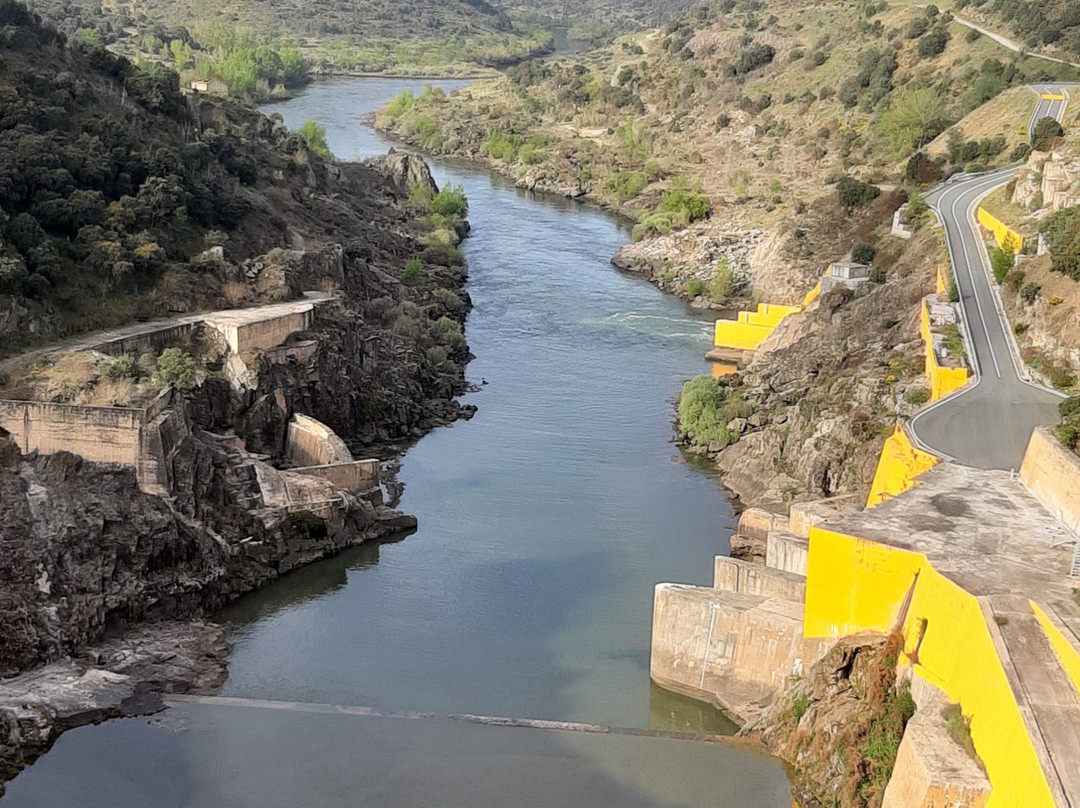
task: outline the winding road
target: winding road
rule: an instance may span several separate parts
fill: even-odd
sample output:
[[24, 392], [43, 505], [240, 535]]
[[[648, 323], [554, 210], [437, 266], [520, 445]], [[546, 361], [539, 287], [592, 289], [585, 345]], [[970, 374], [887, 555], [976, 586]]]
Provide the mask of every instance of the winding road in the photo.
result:
[[1069, 91], [1064, 85], [1055, 85], [1037, 84], [1028, 86], [1039, 98], [1028, 124], [1028, 137], [1030, 142], [1036, 122], [1044, 117], [1052, 117], [1061, 123], [1064, 119], [1064, 114], [1069, 101]]
[[[981, 197], [1010, 180], [1016, 166], [992, 172], [958, 175], [927, 194], [927, 202], [943, 224], [950, 258], [958, 289], [970, 360], [975, 370], [975, 381], [954, 394], [921, 411], [908, 422], [907, 429], [915, 444], [925, 450], [975, 468], [1018, 470], [1033, 428], [1057, 422], [1060, 394], [1028, 382], [992, 279], [984, 240], [975, 221], [975, 212]], [[1039, 118], [1049, 115], [1062, 121], [1067, 103], [1067, 90], [1062, 85], [1038, 85], [1031, 88], [1041, 96], [1029, 123], [1029, 132]], [[1066, 100], [1042, 99], [1043, 94], [1064, 95]]]

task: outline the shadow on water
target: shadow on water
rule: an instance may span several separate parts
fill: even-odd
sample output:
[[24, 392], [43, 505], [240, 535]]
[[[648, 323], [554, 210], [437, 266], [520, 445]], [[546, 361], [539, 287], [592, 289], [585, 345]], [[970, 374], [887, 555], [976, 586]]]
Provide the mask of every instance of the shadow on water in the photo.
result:
[[415, 531], [405, 531], [379, 541], [370, 541], [342, 551], [327, 558], [291, 571], [264, 588], [240, 598], [225, 606], [211, 617], [214, 621], [226, 624], [247, 624], [291, 606], [297, 606], [328, 595], [348, 584], [348, 573], [378, 565], [382, 546], [402, 542]]
[[[469, 808], [577, 806], [619, 806], [623, 808], [706, 805], [727, 808], [746, 805], [785, 806], [790, 799], [783, 780], [775, 777], [776, 763], [752, 754], [735, 755], [720, 745], [678, 740], [487, 726], [442, 719], [412, 720], [236, 706], [183, 703], [152, 719], [120, 721], [99, 727], [77, 729], [62, 736], [51, 753], [11, 783], [2, 804], [7, 808], [77, 805], [83, 808], [191, 808], [226, 806], [353, 808], [362, 804], [390, 808], [423, 805]], [[97, 742], [89, 746], [81, 736], [91, 733]]]

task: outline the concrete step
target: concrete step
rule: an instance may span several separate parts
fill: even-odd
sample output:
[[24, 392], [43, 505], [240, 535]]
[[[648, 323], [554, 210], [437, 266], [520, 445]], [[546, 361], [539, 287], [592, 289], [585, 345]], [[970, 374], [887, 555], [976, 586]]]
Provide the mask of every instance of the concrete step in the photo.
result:
[[1055, 800], [1063, 808], [1080, 808], [1080, 698], [1032, 611], [1026, 598], [1014, 596], [996, 596], [988, 599], [990, 631], [999, 635], [1007, 650], [1007, 659], [1003, 659], [1006, 675], [1016, 697]]

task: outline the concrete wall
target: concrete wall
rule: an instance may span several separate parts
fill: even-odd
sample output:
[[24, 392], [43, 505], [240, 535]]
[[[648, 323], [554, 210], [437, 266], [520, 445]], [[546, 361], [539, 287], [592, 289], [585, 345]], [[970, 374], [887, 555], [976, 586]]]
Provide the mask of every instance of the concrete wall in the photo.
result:
[[289, 464], [298, 467], [322, 466], [353, 461], [350, 451], [344, 443], [330, 428], [313, 418], [296, 413], [289, 424], [286, 441], [285, 458]]
[[1032, 494], [1057, 518], [1074, 532], [1080, 533], [1080, 457], [1069, 451], [1045, 428], [1038, 427], [1033, 432], [1021, 464], [1020, 479]]
[[1029, 600], [1029, 605], [1035, 617], [1047, 638], [1055, 654], [1077, 693], [1080, 697], [1080, 641], [1051, 607], [1044, 609], [1034, 602]]
[[739, 311], [737, 321], [717, 320], [714, 329], [714, 345], [718, 347], [742, 350], [754, 350], [770, 335], [780, 321], [790, 314], [799, 312], [801, 307], [770, 304], [759, 304], [755, 312]]
[[901, 427], [897, 424], [893, 434], [884, 442], [865, 507], [870, 507], [894, 496], [912, 487], [917, 477], [937, 464], [939, 458], [914, 448]]
[[380, 484], [379, 465], [378, 460], [362, 460], [326, 465], [294, 468], [290, 470], [295, 473], [319, 478], [329, 482], [339, 489], [355, 493], [365, 492]]
[[1023, 806], [1027, 808], [1052, 808], [1054, 801], [1034, 745], [1004, 667], [1008, 651], [995, 642], [979, 600], [937, 572], [923, 555], [815, 527], [811, 531], [804, 624], [807, 637], [835, 638], [869, 631], [884, 633], [899, 625], [904, 635], [905, 651], [901, 662], [911, 666], [912, 675], [940, 689], [949, 701], [960, 704], [965, 715], [971, 717], [971, 735], [993, 788], [987, 807]]
[[122, 464], [135, 467], [137, 459], [142, 410], [128, 408], [94, 407], [48, 403], [1, 400], [0, 405], [0, 426], [9, 432], [24, 454], [34, 450], [49, 453], [63, 450], [77, 454], [90, 461]]
[[180, 322], [164, 324], [156, 328], [148, 326], [146, 332], [111, 339], [107, 338], [95, 346], [94, 349], [112, 356], [126, 354], [138, 357], [147, 352], [157, 356], [167, 347], [190, 345], [193, 340], [199, 324], [196, 318]]
[[903, 736], [891, 776], [883, 797], [882, 808], [945, 808], [953, 806], [968, 808], [983, 808], [989, 799], [990, 784], [981, 768], [949, 735], [941, 714], [946, 699], [939, 697], [923, 704], [908, 723]]
[[714, 563], [714, 589], [722, 591], [782, 598], [800, 603], [805, 599], [805, 578], [799, 575], [724, 556], [716, 556]]
[[925, 360], [925, 374], [930, 385], [931, 401], [936, 401], [952, 393], [966, 385], [969, 377], [968, 369], [960, 367], [955, 368], [940, 365], [935, 351], [933, 334], [930, 328], [929, 311], [925, 298], [921, 303], [920, 318], [920, 333], [924, 342]]
[[[190, 425], [184, 408], [182, 404], [158, 411], [141, 429], [137, 469], [137, 476], [140, 487], [145, 492], [164, 496], [172, 491], [174, 483], [172, 461], [184, 440], [191, 434]], [[148, 417], [153, 411], [147, 411]]]
[[980, 206], [977, 212], [977, 219], [980, 224], [992, 232], [998, 245], [1003, 247], [1007, 244], [1012, 247], [1015, 253], [1019, 253], [1023, 245], [1023, 237], [1017, 232], [1010, 228]]
[[650, 670], [652, 678], [663, 687], [714, 703], [744, 718], [763, 701], [768, 701], [795, 675], [799, 675], [823, 654], [830, 643], [816, 640], [803, 642], [800, 603], [784, 599], [718, 591], [714, 589], [661, 583], [655, 590]]
[[205, 318], [206, 325], [215, 329], [222, 335], [232, 352], [238, 354], [256, 350], [265, 350], [278, 346], [292, 333], [309, 329], [314, 321], [314, 306], [310, 304], [301, 310], [287, 312], [279, 315], [258, 320], [210, 315]]
[[766, 567], [806, 577], [807, 568], [808, 543], [805, 537], [782, 531], [775, 531], [770, 533], [767, 539], [766, 562]]

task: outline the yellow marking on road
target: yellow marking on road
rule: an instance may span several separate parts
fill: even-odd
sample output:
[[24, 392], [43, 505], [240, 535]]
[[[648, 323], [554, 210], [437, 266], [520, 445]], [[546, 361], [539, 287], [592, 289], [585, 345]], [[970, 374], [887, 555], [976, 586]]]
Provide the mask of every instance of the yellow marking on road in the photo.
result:
[[1044, 100], [1055, 100], [1053, 101], [1065, 100], [1065, 96], [1062, 94], [1047, 93], [1043, 93], [1040, 97]]

